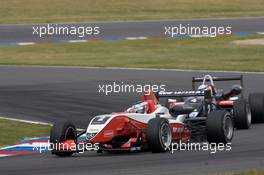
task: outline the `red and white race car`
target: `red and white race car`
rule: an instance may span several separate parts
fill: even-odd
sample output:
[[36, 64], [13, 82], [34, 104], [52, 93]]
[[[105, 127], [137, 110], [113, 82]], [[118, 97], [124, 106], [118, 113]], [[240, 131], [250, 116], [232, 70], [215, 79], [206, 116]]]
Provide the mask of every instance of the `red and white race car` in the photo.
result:
[[[80, 152], [80, 150], [71, 148], [76, 148], [79, 143], [78, 138], [82, 135], [86, 135], [85, 143], [90, 144], [97, 144], [98, 152], [106, 151], [135, 150], [150, 150], [153, 152], [164, 152], [169, 151], [172, 142], [181, 142], [186, 143], [197, 138], [205, 138], [210, 143], [230, 143], [233, 137], [234, 127], [232, 115], [229, 111], [220, 109], [215, 107], [214, 101], [210, 91], [175, 91], [173, 92], [160, 92], [155, 94], [152, 92], [144, 93], [141, 101], [127, 109], [125, 112], [116, 112], [109, 114], [95, 116], [90, 122], [86, 130], [78, 134], [75, 127], [72, 123], [67, 121], [63, 122], [55, 123], [51, 131], [50, 142], [55, 145], [61, 145], [53, 148], [52, 153], [58, 156], [70, 156], [76, 152]], [[178, 102], [174, 100], [174, 105], [168, 108], [160, 104], [159, 98], [169, 98], [176, 99], [179, 97], [200, 97], [204, 100], [194, 100], [183, 102]], [[62, 145], [70, 145], [70, 147], [66, 147]]]

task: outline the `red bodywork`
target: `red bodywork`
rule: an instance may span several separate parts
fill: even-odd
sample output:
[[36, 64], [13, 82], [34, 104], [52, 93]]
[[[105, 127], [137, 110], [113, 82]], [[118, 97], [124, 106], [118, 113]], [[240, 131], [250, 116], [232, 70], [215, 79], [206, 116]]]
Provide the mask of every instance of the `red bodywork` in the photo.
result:
[[230, 106], [232, 107], [234, 105], [234, 101], [228, 100], [223, 100], [225, 101], [220, 101], [217, 103], [218, 105], [223, 107]]
[[[139, 139], [138, 135], [142, 136], [140, 138], [142, 142], [141, 147], [142, 149], [146, 147], [147, 139], [146, 133], [143, 131], [147, 128], [147, 124], [136, 121], [125, 116], [120, 116], [111, 120], [109, 124], [93, 139], [88, 141], [90, 143], [108, 143], [112, 141], [117, 138], [123, 137], [124, 138], [128, 138], [128, 141], [121, 145], [121, 148], [132, 148], [131, 143], [136, 143]], [[181, 140], [183, 142], [188, 142], [190, 138], [190, 132], [183, 124], [173, 123], [171, 125], [170, 123], [173, 139], [173, 141]]]
[[[126, 116], [124, 112], [115, 112], [114, 114], [119, 116], [112, 119], [95, 137], [90, 140], [86, 140], [87, 143], [100, 143], [100, 145], [105, 145], [105, 148], [113, 149], [110, 143], [120, 138], [125, 138], [125, 142], [122, 143], [119, 147], [119, 149], [129, 149], [133, 147], [133, 143], [141, 143], [137, 146], [144, 150], [147, 146], [147, 137], [146, 132], [147, 124], [132, 119]], [[170, 126], [172, 134], [172, 140], [174, 141], [189, 142], [191, 133], [190, 130], [186, 128], [184, 124], [176, 123], [170, 123]], [[150, 92], [150, 94], [144, 93], [142, 98], [142, 102], [147, 102], [147, 107], [145, 113], [148, 114], [153, 113], [156, 109], [156, 105], [160, 103], [156, 98], [153, 92]], [[65, 143], [69, 144], [69, 141], [65, 141]]]

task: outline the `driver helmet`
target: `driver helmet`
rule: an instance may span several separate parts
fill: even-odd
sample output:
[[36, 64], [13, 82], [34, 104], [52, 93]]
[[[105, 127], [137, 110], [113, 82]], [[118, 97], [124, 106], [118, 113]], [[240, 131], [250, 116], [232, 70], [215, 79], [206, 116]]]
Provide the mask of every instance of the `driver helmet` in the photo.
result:
[[128, 112], [133, 113], [145, 113], [145, 112], [147, 108], [148, 103], [146, 102], [141, 102], [137, 104], [132, 106], [132, 107], [128, 109]]
[[207, 91], [210, 90], [211, 92], [211, 94], [215, 94], [216, 93], [214, 87], [211, 85], [205, 84], [203, 84], [199, 86], [198, 89], [199, 90], [203, 91]]

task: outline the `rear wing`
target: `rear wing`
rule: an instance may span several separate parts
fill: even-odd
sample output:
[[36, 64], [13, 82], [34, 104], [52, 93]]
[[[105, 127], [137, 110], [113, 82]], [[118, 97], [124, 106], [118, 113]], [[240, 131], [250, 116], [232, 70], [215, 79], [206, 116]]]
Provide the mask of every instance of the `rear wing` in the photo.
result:
[[204, 110], [206, 111], [205, 113], [206, 117], [208, 113], [208, 104], [209, 106], [212, 100], [211, 91], [209, 90], [205, 91], [179, 91], [163, 92], [159, 92], [155, 93], [155, 95], [158, 101], [161, 98], [167, 98], [184, 97], [204, 97]]
[[[212, 80], [215, 81], [240, 81], [240, 84], [242, 88], [244, 88], [244, 84], [243, 75], [240, 75], [240, 76], [220, 77], [212, 77]], [[203, 82], [205, 77], [207, 76], [203, 77], [192, 77], [192, 89], [195, 90], [196, 88], [196, 82]], [[206, 81], [211, 81], [208, 79], [206, 79]]]
[[209, 91], [194, 91], [190, 90], [192, 91], [167, 91], [169, 92], [162, 91], [156, 92], [155, 95], [158, 100], [161, 98], [167, 98], [184, 97], [197, 97], [202, 96], [200, 97], [205, 97], [205, 99], [209, 99], [213, 98], [211, 96], [211, 92]]

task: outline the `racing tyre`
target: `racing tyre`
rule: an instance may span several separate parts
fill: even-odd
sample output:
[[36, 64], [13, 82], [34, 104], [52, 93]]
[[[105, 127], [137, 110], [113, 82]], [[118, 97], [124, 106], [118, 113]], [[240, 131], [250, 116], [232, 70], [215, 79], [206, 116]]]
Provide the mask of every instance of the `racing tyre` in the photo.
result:
[[148, 122], [147, 131], [147, 141], [149, 149], [154, 153], [164, 152], [169, 151], [172, 141], [172, 134], [171, 129], [169, 123], [166, 119], [162, 118], [153, 118]]
[[[77, 134], [75, 126], [70, 122], [69, 121], [66, 121], [62, 122], [58, 122], [54, 124], [51, 130], [50, 137], [50, 142], [53, 143], [53, 146], [63, 142], [67, 140], [74, 140], [76, 144], [77, 142]], [[72, 155], [73, 153], [72, 151], [60, 150], [54, 149], [53, 151], [52, 149], [52, 154], [54, 154], [61, 157], [67, 157]]]
[[207, 139], [209, 143], [218, 143], [216, 144], [222, 143], [226, 144], [227, 143], [231, 142], [231, 141], [233, 137], [234, 130], [234, 126], [232, 118], [229, 112], [225, 110], [215, 110], [217, 111], [212, 111], [208, 116], [206, 121], [206, 125]]
[[264, 93], [253, 93], [249, 95], [249, 104], [252, 117], [252, 123], [263, 123], [264, 121]]
[[233, 111], [235, 126], [238, 129], [249, 129], [249, 128], [251, 124], [251, 115], [249, 107], [247, 101], [244, 99], [243, 99], [236, 101], [234, 104]]

